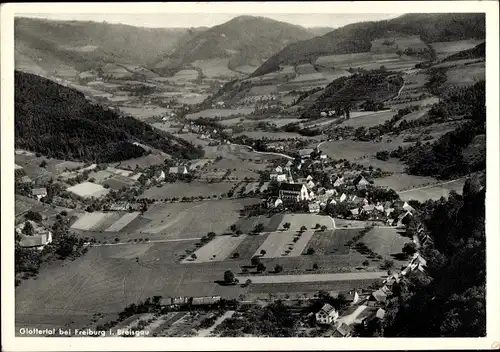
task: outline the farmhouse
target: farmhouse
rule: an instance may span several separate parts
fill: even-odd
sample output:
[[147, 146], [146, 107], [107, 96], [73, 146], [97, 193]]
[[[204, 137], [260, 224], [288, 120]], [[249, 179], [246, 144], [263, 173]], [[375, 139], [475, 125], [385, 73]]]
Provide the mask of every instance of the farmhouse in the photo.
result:
[[295, 202], [300, 201], [309, 200], [309, 194], [307, 189], [304, 184], [298, 184], [282, 183], [279, 192], [279, 198], [284, 202], [291, 202], [289, 201]]
[[397, 226], [399, 227], [403, 227], [409, 220], [412, 215], [413, 214], [409, 211], [408, 211], [405, 213], [400, 215], [397, 220]]
[[336, 177], [333, 182], [333, 186], [336, 187], [338, 187], [344, 184], [344, 177]]
[[330, 304], [326, 303], [321, 309], [321, 310], [316, 313], [316, 320], [318, 324], [329, 325], [335, 322], [339, 317], [339, 313]]
[[344, 202], [347, 198], [346, 194], [344, 193], [340, 196], [339, 201], [340, 202]]
[[403, 205], [403, 209], [409, 212], [415, 212], [415, 210], [412, 206], [407, 203], [409, 202], [405, 202]]
[[21, 239], [19, 243], [21, 247], [26, 248], [31, 248], [41, 250], [48, 244], [52, 242], [52, 233], [48, 230], [38, 225], [32, 221], [28, 221], [31, 225], [33, 229], [33, 235], [27, 235], [23, 233], [24, 228], [27, 222], [22, 223], [16, 227], [16, 233], [20, 235]]
[[279, 174], [283, 172], [283, 168], [281, 166], [277, 166], [275, 169], [275, 172]]
[[19, 165], [15, 164], [15, 170], [19, 170], [23, 169], [23, 167]]
[[353, 183], [357, 190], [358, 189], [365, 189], [369, 184], [369, 183], [364, 176], [360, 175], [358, 175], [353, 181]]
[[32, 195], [38, 199], [39, 201], [42, 198], [47, 196], [47, 192], [46, 188], [35, 188], [33, 189], [32, 190]]
[[169, 174], [188, 174], [188, 171], [186, 166], [177, 166], [175, 167], [170, 167], [169, 170]]

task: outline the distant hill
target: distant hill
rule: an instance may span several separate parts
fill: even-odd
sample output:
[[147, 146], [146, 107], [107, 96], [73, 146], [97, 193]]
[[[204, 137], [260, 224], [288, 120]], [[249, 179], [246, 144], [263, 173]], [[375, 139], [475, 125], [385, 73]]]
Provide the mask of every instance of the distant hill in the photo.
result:
[[15, 71], [15, 143], [16, 147], [38, 152], [47, 156], [62, 159], [101, 162], [115, 162], [134, 158], [147, 154], [143, 148], [137, 146], [132, 142], [138, 142], [163, 151], [168, 154], [188, 158], [200, 157], [202, 152], [189, 143], [131, 117], [121, 116], [115, 112], [89, 103], [82, 93], [70, 88], [59, 85], [50, 80], [31, 74]]
[[14, 26], [15, 34], [15, 55], [16, 67], [27, 71], [52, 73], [59, 70], [63, 67], [70, 72], [74, 71], [79, 72], [94, 69], [99, 65], [105, 63], [131, 63], [144, 65], [156, 61], [159, 57], [171, 52], [179, 42], [187, 40], [196, 33], [197, 29], [177, 28], [144, 28], [125, 25], [86, 21], [59, 21], [29, 18], [15, 18]]
[[211, 28], [196, 35], [191, 39], [182, 44], [170, 55], [154, 68], [158, 70], [169, 70], [180, 67], [198, 60], [206, 60], [224, 58], [229, 59], [228, 67], [232, 69], [244, 65], [258, 66], [272, 55], [291, 43], [311, 38], [315, 35], [312, 32], [303, 27], [273, 20], [265, 17], [239, 16], [223, 24]]
[[308, 27], [307, 29], [316, 36], [321, 36], [326, 34], [334, 30], [336, 28], [330, 27]]
[[355, 23], [334, 30], [322, 36], [290, 44], [282, 50], [271, 57], [254, 72], [251, 76], [258, 76], [279, 70], [280, 65], [293, 65], [316, 62], [317, 57], [338, 54], [343, 54], [367, 52], [371, 50], [373, 40], [384, 38], [391, 38], [405, 36], [419, 36], [422, 41], [426, 43], [450, 41], [468, 39], [485, 39], [485, 15], [480, 13], [462, 13], [442, 14], [408, 14], [389, 20], [370, 22]]
[[465, 59], [484, 58], [486, 54], [485, 51], [485, 47], [486, 43], [484, 42], [472, 48], [467, 50], [465, 50], [461, 51], [446, 57], [446, 58], [441, 61], [445, 61], [443, 62], [461, 60]]

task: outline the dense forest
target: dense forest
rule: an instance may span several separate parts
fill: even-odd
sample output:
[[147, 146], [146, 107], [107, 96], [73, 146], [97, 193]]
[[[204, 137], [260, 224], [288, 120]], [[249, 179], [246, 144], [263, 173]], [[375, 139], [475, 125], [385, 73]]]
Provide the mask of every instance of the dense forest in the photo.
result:
[[[407, 164], [409, 173], [417, 175], [427, 175], [445, 179], [450, 179], [468, 174], [469, 173], [486, 169], [485, 140], [477, 137], [485, 135], [486, 127], [485, 82], [481, 81], [470, 87], [460, 88], [455, 89], [442, 98], [440, 102], [434, 105], [429, 112], [429, 120], [437, 122], [444, 121], [450, 118], [460, 118], [466, 122], [455, 130], [447, 133], [441, 137], [433, 144], [425, 144], [417, 143], [416, 147], [399, 148], [391, 153], [391, 156], [401, 158]], [[483, 140], [483, 147], [479, 144]]]
[[302, 117], [307, 118], [320, 118], [320, 112], [326, 109], [332, 109], [338, 113], [345, 113], [349, 117], [349, 111], [358, 105], [370, 101], [374, 106], [396, 95], [403, 84], [403, 80], [399, 74], [384, 70], [371, 70], [373, 71], [361, 72], [348, 77], [342, 77], [335, 80], [326, 87], [321, 95], [309, 109], [304, 112]]
[[30, 150], [51, 157], [69, 160], [75, 160], [99, 162], [115, 162], [142, 156], [147, 152], [132, 142], [137, 142], [154, 147], [171, 155], [187, 158], [196, 158], [201, 156], [203, 152], [184, 140], [175, 137], [165, 132], [155, 129], [147, 124], [131, 117], [121, 116], [98, 105], [92, 105], [85, 98], [83, 94], [71, 88], [65, 87], [44, 78], [34, 75], [15, 71], [15, 143], [16, 147]]
[[396, 294], [388, 303], [386, 318], [383, 335], [387, 337], [437, 337], [441, 336], [452, 337], [473, 337], [486, 336], [486, 319], [485, 282], [486, 278], [485, 237], [485, 190], [478, 179], [467, 179], [462, 196], [452, 192], [448, 200], [428, 201], [423, 204], [420, 217], [432, 242], [424, 246], [423, 254], [427, 261], [427, 274], [413, 274], [404, 280], [393, 290]]

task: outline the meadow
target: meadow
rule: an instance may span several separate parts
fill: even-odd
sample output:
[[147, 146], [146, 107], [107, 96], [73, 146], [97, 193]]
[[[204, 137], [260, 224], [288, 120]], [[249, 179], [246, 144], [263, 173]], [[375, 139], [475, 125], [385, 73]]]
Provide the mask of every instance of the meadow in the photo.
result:
[[451, 191], [454, 191], [461, 195], [465, 181], [462, 179], [459, 180], [451, 181], [444, 183], [439, 184], [435, 186], [424, 186], [424, 187], [406, 191], [399, 192], [400, 198], [405, 201], [414, 200], [418, 201], [423, 202], [430, 199], [437, 200], [443, 197], [447, 198]]
[[485, 63], [483, 62], [481, 63], [473, 64], [461, 67], [452, 68], [447, 71], [447, 84], [452, 85], [472, 85], [476, 83], [481, 80], [485, 80]]
[[473, 48], [485, 40], [480, 40], [470, 39], [468, 40], [462, 40], [447, 42], [435, 42], [431, 44], [432, 48], [436, 51], [437, 57], [440, 60], [455, 53]]
[[158, 200], [166, 198], [176, 198], [180, 199], [184, 197], [213, 197], [214, 195], [218, 197], [222, 194], [228, 192], [234, 185], [234, 183], [228, 182], [219, 182], [215, 183], [197, 182], [194, 181], [189, 183], [180, 182], [172, 183], [166, 183], [159, 187], [152, 187], [146, 190], [139, 198], [146, 198]]
[[194, 120], [200, 118], [200, 117], [207, 118], [227, 117], [229, 116], [238, 114], [245, 115], [251, 114], [254, 110], [253, 106], [252, 108], [247, 108], [225, 109], [208, 109], [195, 113], [187, 114], [186, 117], [189, 120]]

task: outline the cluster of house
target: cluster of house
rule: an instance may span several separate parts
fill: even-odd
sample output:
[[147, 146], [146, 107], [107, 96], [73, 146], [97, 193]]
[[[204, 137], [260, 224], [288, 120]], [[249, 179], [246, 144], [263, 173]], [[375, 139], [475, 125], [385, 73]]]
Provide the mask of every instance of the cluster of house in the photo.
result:
[[[52, 242], [52, 233], [45, 228], [30, 220], [25, 221], [14, 228], [16, 232], [20, 237], [19, 245], [24, 248], [29, 248], [41, 250], [48, 244]], [[25, 234], [24, 230], [27, 223], [31, 224], [33, 230], [33, 234]]]
[[315, 315], [317, 325], [333, 327], [328, 331], [326, 336], [337, 337], [347, 337], [352, 336], [353, 330], [352, 326], [355, 324], [361, 324], [366, 327], [376, 320], [383, 320], [386, 312], [384, 308], [388, 298], [393, 294], [393, 287], [394, 283], [398, 283], [406, 275], [415, 270], [425, 273], [427, 262], [417, 251], [414, 255], [408, 265], [398, 273], [390, 274], [383, 282], [383, 286], [367, 295], [360, 296], [356, 291], [351, 292], [345, 297], [351, 306], [356, 306], [355, 310], [348, 310], [352, 313], [342, 318], [338, 311], [328, 303], [324, 305]]

